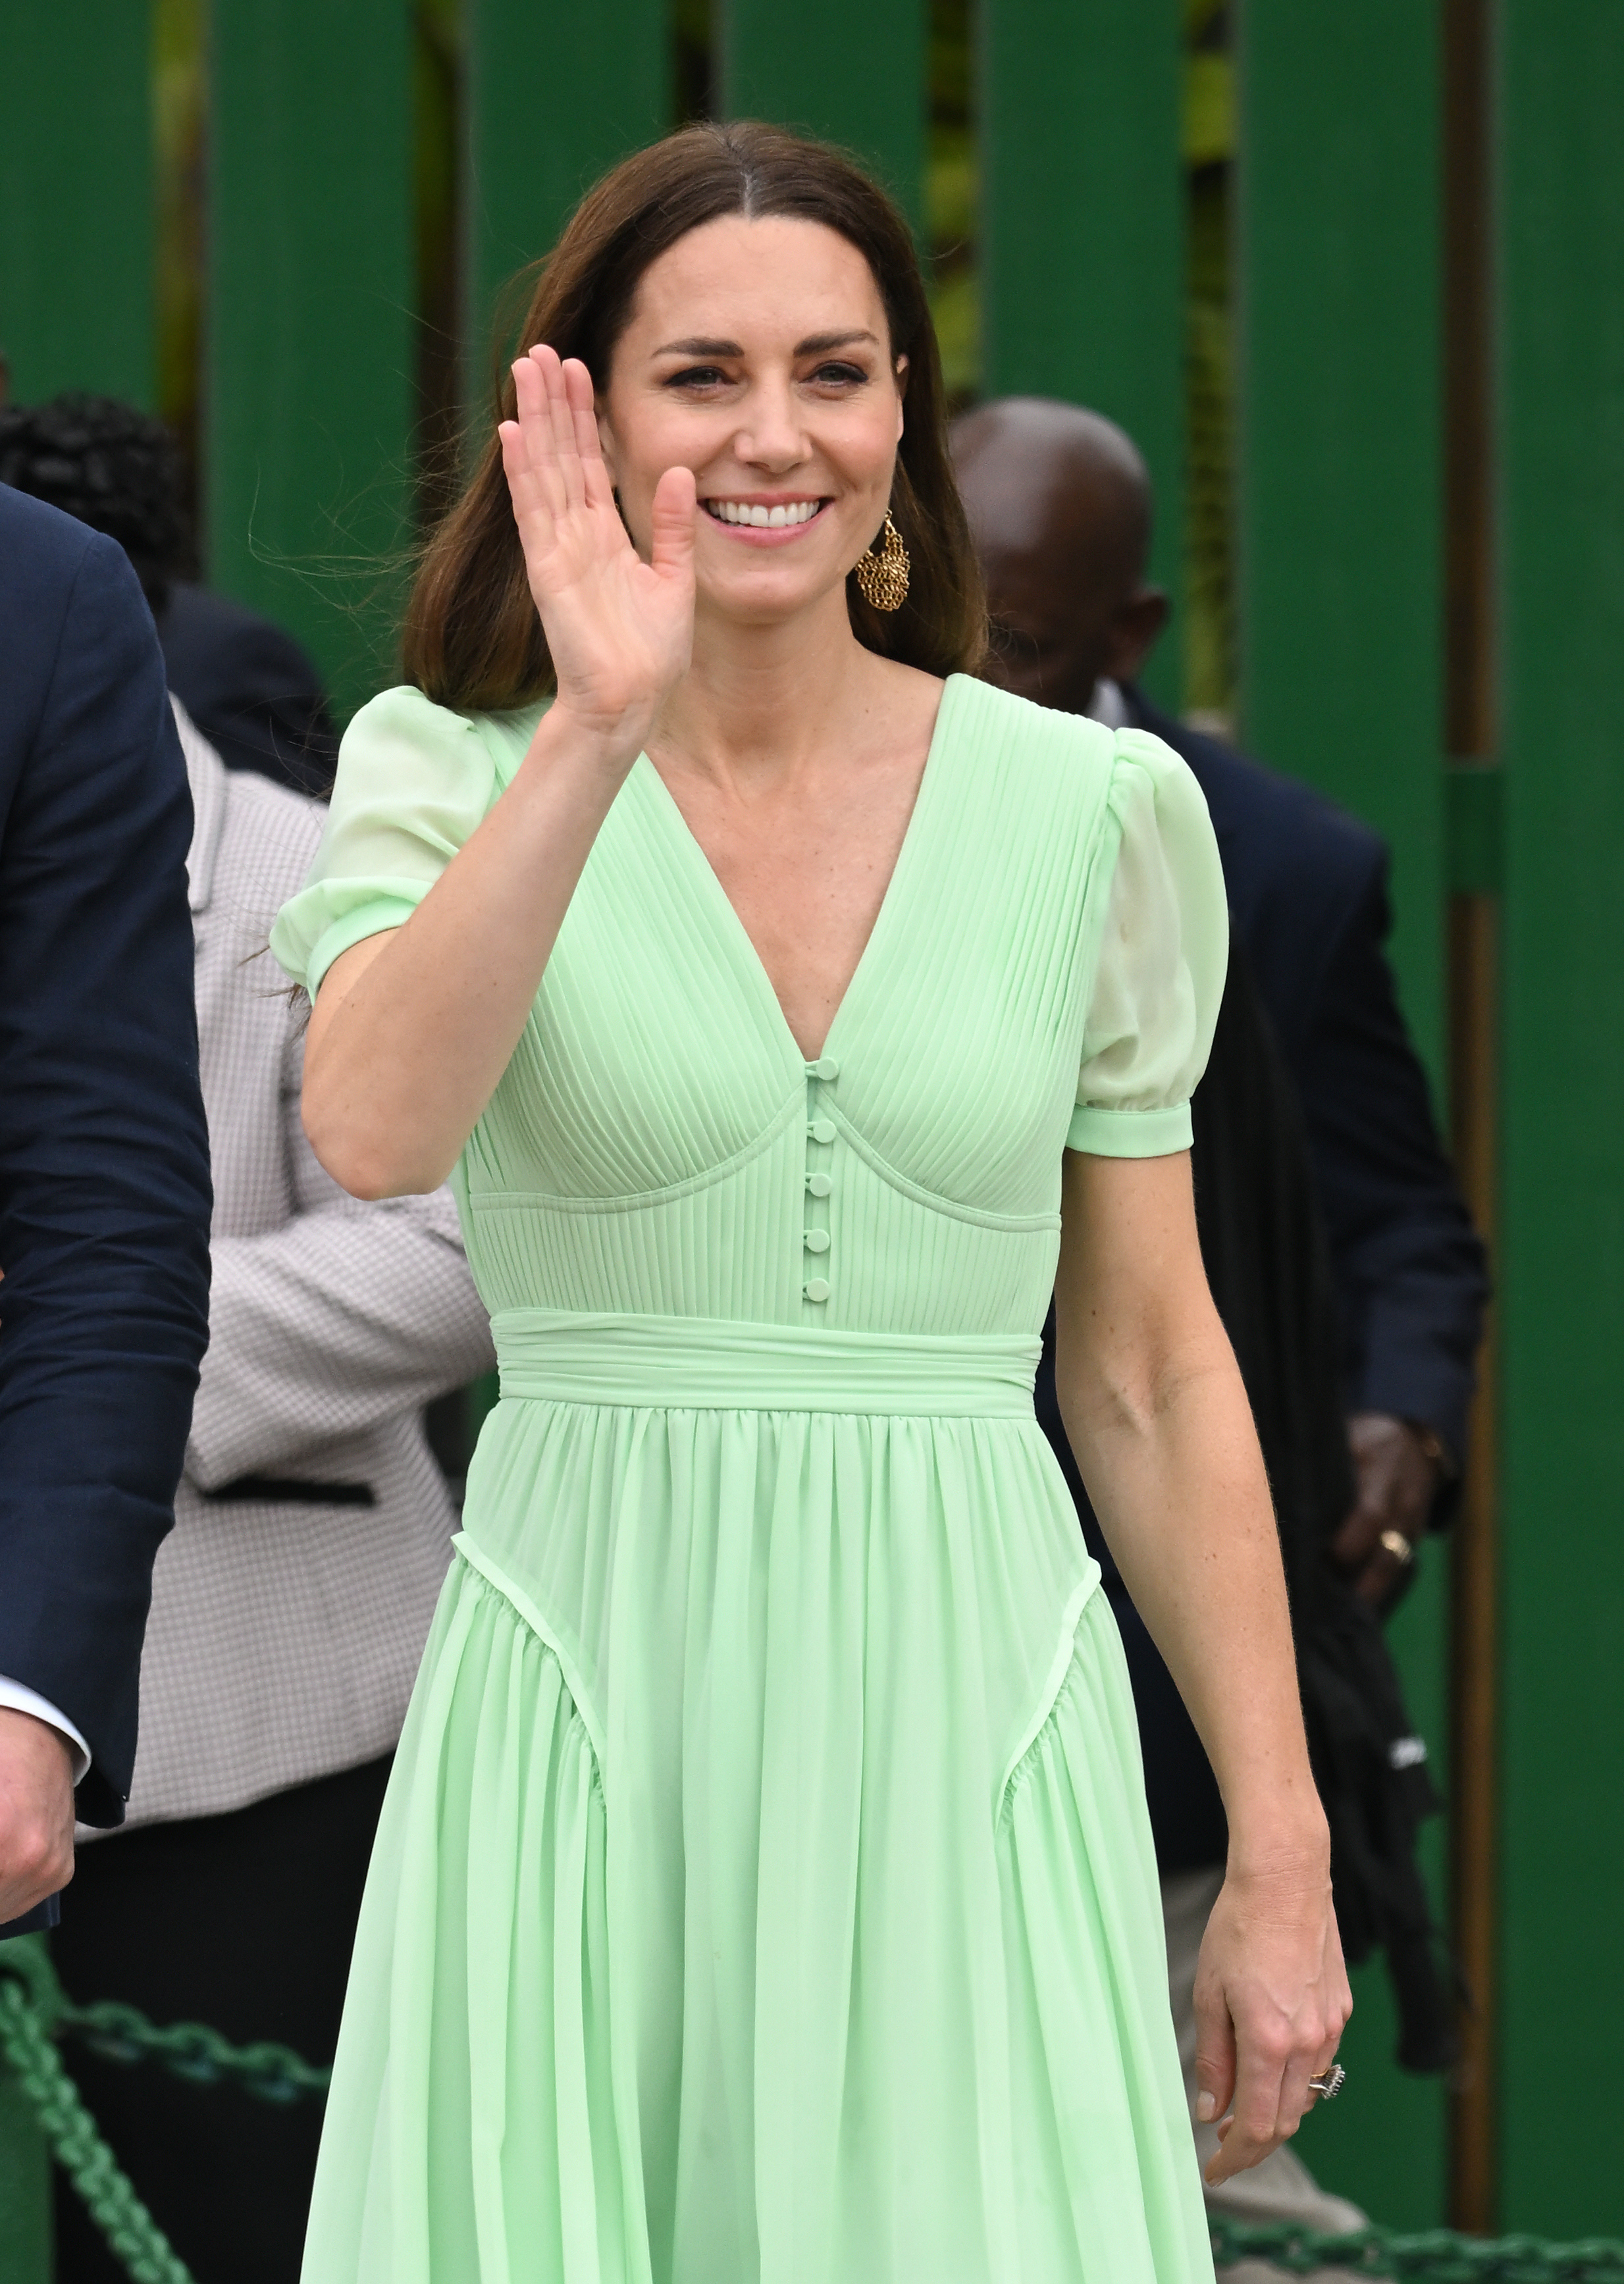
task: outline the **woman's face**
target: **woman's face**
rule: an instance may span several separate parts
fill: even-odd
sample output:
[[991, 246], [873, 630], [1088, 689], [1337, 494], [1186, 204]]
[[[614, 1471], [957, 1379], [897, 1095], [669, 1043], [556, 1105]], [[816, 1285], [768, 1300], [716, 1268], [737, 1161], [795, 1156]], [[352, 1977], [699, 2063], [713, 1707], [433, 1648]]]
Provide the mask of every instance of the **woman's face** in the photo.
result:
[[837, 589], [882, 528], [903, 423], [901, 388], [879, 291], [865, 258], [850, 242], [821, 224], [796, 218], [724, 216], [691, 231], [647, 269], [599, 395], [600, 433], [624, 514], [640, 552], [648, 553], [651, 497], [665, 469], [686, 464], [697, 483], [696, 574], [701, 606], [749, 623], [781, 622]]

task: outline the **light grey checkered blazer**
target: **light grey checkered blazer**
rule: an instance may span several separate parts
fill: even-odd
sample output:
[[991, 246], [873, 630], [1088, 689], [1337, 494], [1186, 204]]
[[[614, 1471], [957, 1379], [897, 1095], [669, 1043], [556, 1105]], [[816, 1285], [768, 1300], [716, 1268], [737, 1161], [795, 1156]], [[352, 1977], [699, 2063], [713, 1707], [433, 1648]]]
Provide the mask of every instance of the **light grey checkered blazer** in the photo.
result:
[[[351, 1200], [319, 1169], [299, 1117], [302, 1016], [263, 945], [277, 909], [302, 885], [325, 823], [321, 807], [251, 773], [230, 771], [177, 706], [197, 819], [189, 866], [202, 1077], [216, 1182], [210, 1332], [173, 1532], [159, 1552], [143, 1662], [139, 1740], [128, 1826], [231, 1809], [380, 1755], [395, 1742], [448, 1556], [452, 1510], [420, 1425], [423, 1404], [491, 1367], [489, 1321], [472, 1285], [449, 1193], [370, 1204]], [[349, 1503], [254, 1495], [255, 1481], [352, 1486]]]

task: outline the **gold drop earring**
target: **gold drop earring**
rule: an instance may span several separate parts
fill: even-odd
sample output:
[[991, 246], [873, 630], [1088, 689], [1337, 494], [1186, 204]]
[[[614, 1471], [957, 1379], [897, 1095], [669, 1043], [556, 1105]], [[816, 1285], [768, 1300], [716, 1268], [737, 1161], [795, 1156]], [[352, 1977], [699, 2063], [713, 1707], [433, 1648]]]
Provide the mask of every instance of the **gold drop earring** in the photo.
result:
[[877, 554], [873, 545], [859, 558], [854, 567], [856, 579], [865, 600], [880, 612], [891, 613], [899, 608], [906, 599], [909, 590], [910, 559], [888, 509], [881, 535], [882, 544]]

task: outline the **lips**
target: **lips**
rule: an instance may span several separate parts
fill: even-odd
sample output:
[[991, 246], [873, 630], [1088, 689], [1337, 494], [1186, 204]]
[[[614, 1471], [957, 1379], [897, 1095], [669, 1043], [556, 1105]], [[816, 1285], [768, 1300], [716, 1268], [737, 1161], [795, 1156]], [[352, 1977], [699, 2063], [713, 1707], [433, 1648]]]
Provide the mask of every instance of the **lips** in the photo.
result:
[[767, 529], [778, 529], [800, 527], [814, 520], [827, 503], [821, 497], [777, 503], [770, 506], [758, 503], [712, 497], [702, 502], [705, 512], [714, 520], [733, 526]]

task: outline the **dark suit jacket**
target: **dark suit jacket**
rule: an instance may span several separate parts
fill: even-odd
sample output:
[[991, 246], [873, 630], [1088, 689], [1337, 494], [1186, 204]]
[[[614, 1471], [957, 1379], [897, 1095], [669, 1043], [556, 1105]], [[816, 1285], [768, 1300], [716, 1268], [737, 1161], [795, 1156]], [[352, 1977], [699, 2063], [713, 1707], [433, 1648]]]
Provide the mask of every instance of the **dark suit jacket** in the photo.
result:
[[139, 1660], [154, 1554], [169, 1525], [208, 1323], [210, 1186], [192, 1000], [193, 948], [184, 875], [192, 815], [152, 616], [120, 547], [46, 505], [0, 486], [0, 1674], [38, 1692], [78, 1725], [93, 1754], [76, 1801], [82, 1819], [107, 1826], [121, 1821], [134, 1760]]
[[1390, 927], [1386, 849], [1377, 835], [1320, 795], [1163, 715], [1130, 689], [1131, 718], [1181, 753], [1199, 781], [1213, 820], [1234, 921], [1303, 1107], [1312, 1164], [1330, 1244], [1342, 1322], [1344, 1388], [1348, 1410], [1384, 1412], [1434, 1428], [1458, 1460], [1463, 1450], [1475, 1355], [1487, 1290], [1486, 1258], [1440, 1146], [1424, 1075], [1405, 1029], [1384, 945]]

